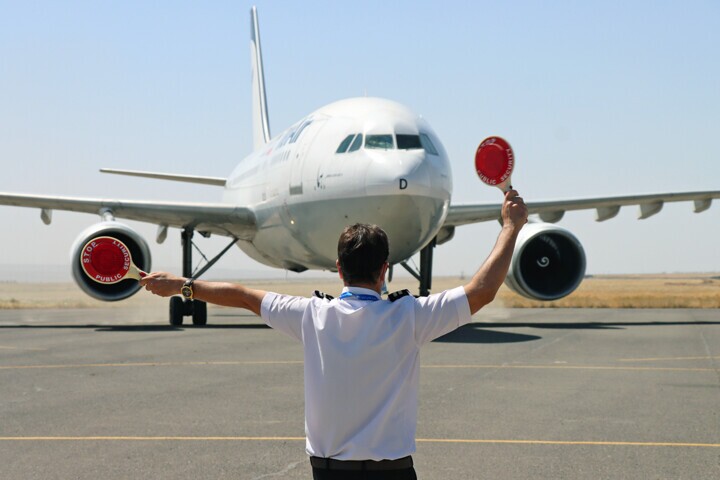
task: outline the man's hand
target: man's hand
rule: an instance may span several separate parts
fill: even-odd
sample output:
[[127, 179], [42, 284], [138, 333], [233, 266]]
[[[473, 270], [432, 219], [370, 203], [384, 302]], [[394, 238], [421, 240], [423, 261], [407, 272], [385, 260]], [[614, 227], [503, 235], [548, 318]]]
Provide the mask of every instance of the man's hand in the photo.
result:
[[163, 297], [167, 297], [179, 294], [180, 290], [186, 279], [164, 272], [155, 272], [147, 275], [139, 281], [140, 285], [152, 293]]
[[502, 208], [502, 214], [503, 226], [510, 227], [519, 230], [528, 222], [528, 210], [522, 198], [521, 198], [516, 190], [509, 190], [505, 195], [505, 199]]

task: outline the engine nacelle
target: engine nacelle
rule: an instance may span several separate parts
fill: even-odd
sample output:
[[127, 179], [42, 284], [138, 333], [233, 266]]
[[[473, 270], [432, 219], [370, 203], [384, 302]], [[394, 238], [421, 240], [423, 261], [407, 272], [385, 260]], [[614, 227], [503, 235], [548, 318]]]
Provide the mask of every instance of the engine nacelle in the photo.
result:
[[531, 223], [524, 226], [518, 237], [511, 264], [505, 283], [510, 288], [517, 293], [531, 299], [549, 301], [567, 296], [577, 288], [584, 277], [586, 265], [586, 259], [583, 247], [577, 238], [569, 230], [547, 223]]
[[72, 273], [75, 281], [82, 290], [90, 296], [103, 301], [115, 301], [122, 300], [131, 296], [142, 288], [136, 280], [130, 279], [124, 280], [114, 284], [102, 284], [94, 281], [85, 273], [81, 265], [81, 255], [83, 247], [92, 239], [101, 236], [108, 236], [118, 239], [128, 247], [132, 256], [133, 263], [140, 269], [147, 272], [151, 270], [151, 255], [148, 245], [140, 235], [129, 227], [116, 221], [109, 221], [96, 224], [83, 231], [75, 241], [71, 251], [71, 257]]

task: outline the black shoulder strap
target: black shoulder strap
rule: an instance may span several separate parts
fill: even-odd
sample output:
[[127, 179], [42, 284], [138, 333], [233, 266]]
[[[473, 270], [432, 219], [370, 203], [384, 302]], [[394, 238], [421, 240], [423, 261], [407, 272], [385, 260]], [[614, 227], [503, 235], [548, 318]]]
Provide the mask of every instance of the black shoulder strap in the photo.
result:
[[328, 294], [326, 294], [317, 290], [314, 291], [314, 296], [319, 297], [317, 298], [325, 299], [329, 301], [334, 299], [334, 297]]
[[398, 291], [389, 294], [388, 296], [388, 300], [392, 302], [393, 302], [403, 297], [410, 295], [410, 294], [409, 290], [405, 289]]

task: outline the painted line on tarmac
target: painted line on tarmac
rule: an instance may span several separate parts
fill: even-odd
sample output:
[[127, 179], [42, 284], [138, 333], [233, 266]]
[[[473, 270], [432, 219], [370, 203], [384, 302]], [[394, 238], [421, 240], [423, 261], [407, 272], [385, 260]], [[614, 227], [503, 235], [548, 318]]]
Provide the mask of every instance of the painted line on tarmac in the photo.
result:
[[420, 368], [430, 368], [441, 369], [445, 368], [470, 369], [534, 369], [581, 370], [599, 370], [622, 371], [682, 371], [686, 372], [690, 371], [701, 372], [713, 372], [716, 370], [712, 368], [666, 367], [640, 367], [618, 366], [569, 365], [509, 365], [502, 364], [498, 365], [425, 365]]
[[304, 361], [207, 361], [203, 362], [150, 362], [128, 363], [106, 363], [84, 364], [34, 365], [0, 366], [0, 370], [21, 369], [59, 369], [82, 368], [132, 367], [147, 367], [180, 366], [231, 366], [254, 365], [301, 365]]
[[663, 361], [673, 361], [696, 360], [707, 360], [720, 359], [720, 356], [696, 356], [692, 357], [670, 357], [648, 358], [622, 359], [619, 359], [619, 361], [624, 362], [640, 362]]
[[417, 439], [416, 442], [439, 443], [458, 443], [481, 444], [504, 444], [527, 445], [558, 445], [581, 446], [628, 446], [651, 447], [690, 447], [713, 448], [720, 448], [720, 443], [693, 443], [671, 442], [634, 442], [612, 441], [563, 441], [541, 440], [494, 440], [472, 439]]
[[12, 350], [33, 351], [45, 351], [48, 349], [38, 348], [24, 347], [4, 346], [0, 345], [0, 350]]
[[[78, 442], [91, 441], [126, 442], [164, 442], [168, 441], [185, 442], [216, 442], [220, 441], [229, 442], [246, 442], [305, 441], [305, 437], [286, 437], [260, 436], [256, 437], [242, 436], [29, 436], [27, 437], [0, 437], [0, 441], [15, 442], [23, 442], [42, 441], [46, 442], [63, 441], [74, 441]], [[566, 441], [544, 440], [474, 439], [448, 439], [418, 438], [415, 442], [422, 443], [484, 444], [519, 445], [580, 446], [609, 446], [632, 447], [669, 447], [692, 448], [720, 448], [720, 443], [672, 442], [638, 442], [616, 441]]]
[[[48, 365], [18, 365], [0, 366], [0, 370], [41, 369], [103, 368], [114, 367], [155, 367], [200, 366], [241, 366], [264, 365], [302, 365], [304, 361], [298, 360], [296, 361], [221, 361], [187, 362], [155, 362], [121, 363], [68, 364]], [[618, 371], [633, 371], [672, 372], [676, 371], [685, 372], [715, 372], [714, 368], [663, 367], [602, 366], [584, 365], [513, 365], [499, 364], [495, 365], [487, 364], [442, 364], [438, 365], [421, 365], [422, 369], [536, 369], [559, 370], [595, 370]]]

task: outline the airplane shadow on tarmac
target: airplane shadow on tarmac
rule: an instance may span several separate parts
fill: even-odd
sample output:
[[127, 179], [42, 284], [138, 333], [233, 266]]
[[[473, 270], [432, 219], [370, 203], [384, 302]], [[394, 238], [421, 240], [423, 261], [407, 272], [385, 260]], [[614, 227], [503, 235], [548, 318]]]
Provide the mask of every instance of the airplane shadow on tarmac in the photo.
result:
[[503, 323], [473, 323], [467, 324], [450, 333], [438, 338], [434, 342], [451, 343], [477, 343], [481, 344], [506, 343], [515, 343], [538, 340], [540, 336], [493, 330], [490, 328], [502, 328], [507, 329], [518, 328], [585, 330], [623, 330], [629, 327], [656, 326], [699, 325], [720, 325], [720, 322], [710, 321], [647, 321], [643, 322], [525, 322]]
[[[483, 344], [516, 343], [539, 340], [542, 336], [496, 330], [491, 329], [514, 329], [518, 328], [584, 330], [622, 330], [632, 327], [655, 326], [702, 325], [720, 325], [720, 321], [649, 321], [627, 322], [514, 322], [492, 323], [473, 323], [467, 324], [433, 341], [443, 343], [470, 343]], [[267, 325], [261, 322], [214, 324], [199, 326], [192, 325], [188, 318], [188, 324], [180, 326], [173, 326], [166, 324], [136, 324], [132, 325], [91, 323], [87, 324], [24, 324], [0, 325], [0, 331], [7, 329], [30, 329], [34, 330], [51, 329], [93, 329], [98, 332], [176, 332], [191, 331], [196, 329], [219, 330], [227, 330], [236, 329], [240, 330], [271, 329]], [[233, 317], [247, 319], [258, 319], [253, 315], [218, 314], [210, 317]]]
[[487, 324], [475, 324], [471, 323], [462, 326], [456, 330], [434, 340], [434, 342], [445, 343], [465, 343], [486, 344], [509, 343], [517, 343], [538, 340], [543, 338], [539, 336], [491, 330], [486, 329]]

